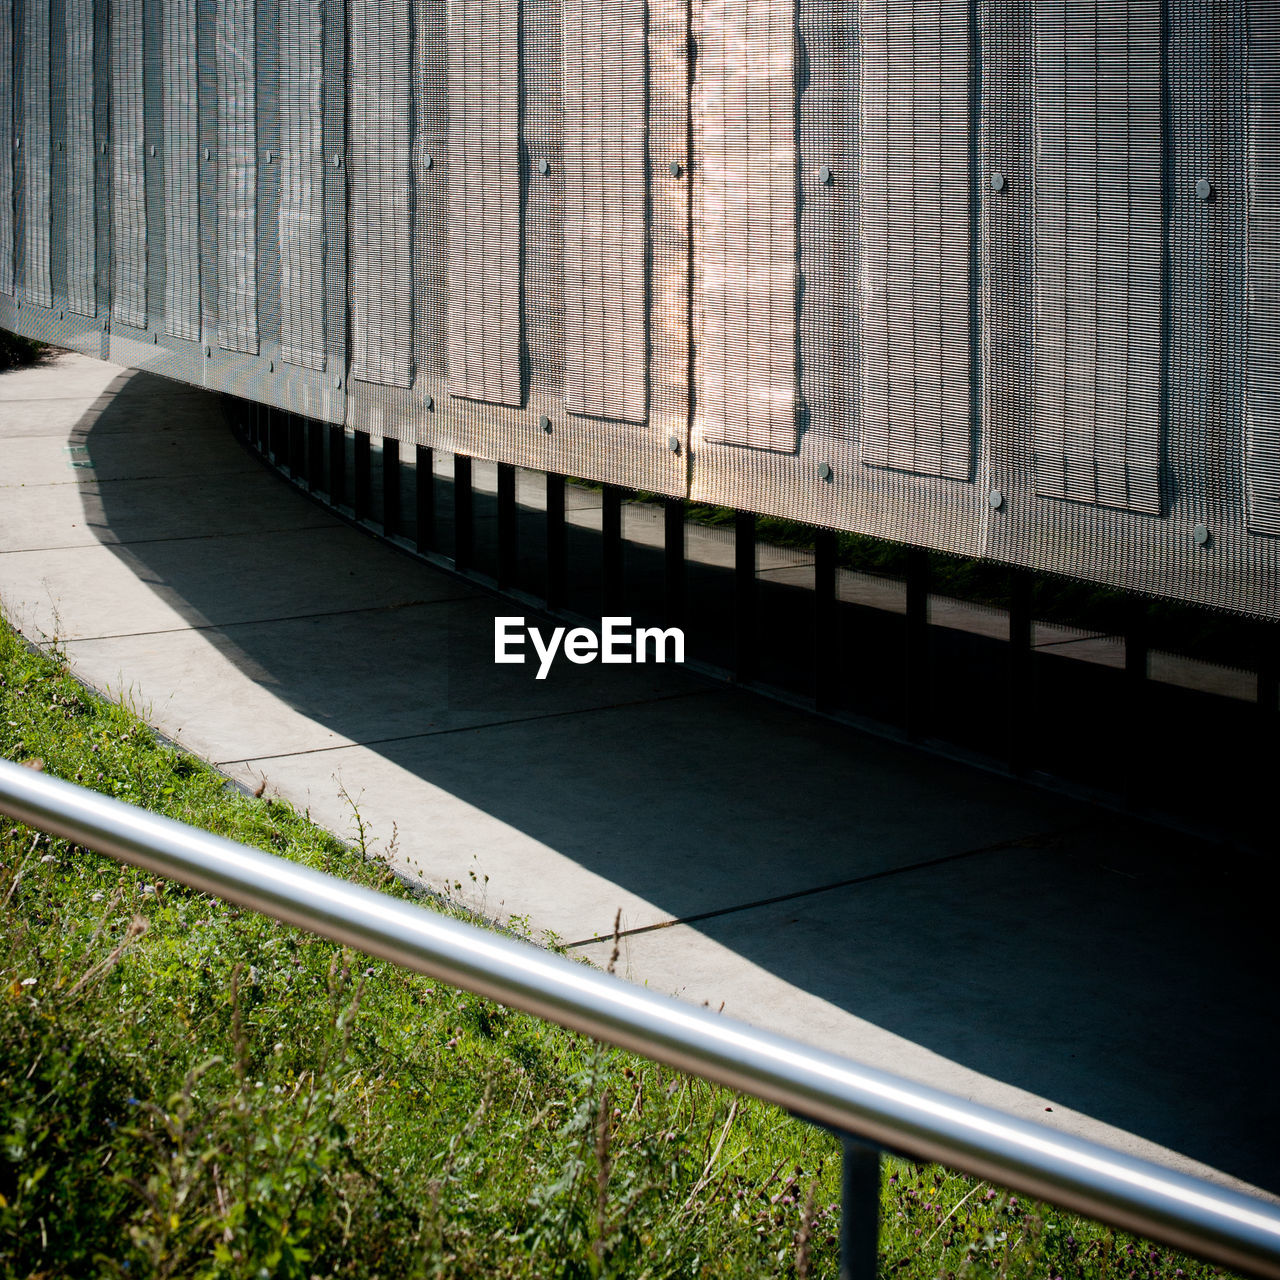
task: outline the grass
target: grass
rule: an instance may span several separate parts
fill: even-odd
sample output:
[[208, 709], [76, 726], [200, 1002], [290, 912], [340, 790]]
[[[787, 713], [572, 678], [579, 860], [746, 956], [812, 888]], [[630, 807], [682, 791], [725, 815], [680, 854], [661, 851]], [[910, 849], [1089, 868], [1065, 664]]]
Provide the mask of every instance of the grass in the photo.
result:
[[[658, 1277], [835, 1276], [839, 1151], [832, 1137], [770, 1107], [301, 933], [0, 818], [0, 1275], [7, 1277]], [[159, 741], [126, 709], [86, 693], [55, 654], [35, 654], [0, 623], [0, 754], [170, 816], [397, 895], [410, 894], [364, 840], [354, 850], [279, 801], [233, 791], [213, 769]], [[1218, 1274], [1214, 1269], [936, 1167], [887, 1159], [883, 1187], [882, 1274], [906, 1277], [1162, 1280]]]

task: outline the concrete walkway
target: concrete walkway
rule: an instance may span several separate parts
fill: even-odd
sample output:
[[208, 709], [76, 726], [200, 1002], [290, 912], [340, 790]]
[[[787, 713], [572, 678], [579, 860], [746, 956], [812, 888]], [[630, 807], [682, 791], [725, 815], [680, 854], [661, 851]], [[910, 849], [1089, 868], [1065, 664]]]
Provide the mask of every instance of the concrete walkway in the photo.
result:
[[[489, 915], [516, 915], [575, 944], [609, 933], [621, 908], [626, 971], [636, 980], [1005, 1110], [1191, 1171], [1280, 1192], [1275, 1055], [1280, 1046], [1269, 901], [1256, 891], [1256, 868], [1227, 861], [1217, 850], [940, 760], [889, 746], [672, 668], [556, 664], [545, 683], [528, 667], [492, 664], [492, 618], [521, 610], [347, 526], [268, 471], [235, 443], [208, 394], [69, 354], [43, 367], [0, 375], [0, 605], [30, 639], [63, 645], [79, 676], [127, 700], [158, 729], [249, 785], [265, 784], [340, 834], [351, 834], [354, 807], [407, 866]], [[576, 949], [604, 961], [608, 942]]]

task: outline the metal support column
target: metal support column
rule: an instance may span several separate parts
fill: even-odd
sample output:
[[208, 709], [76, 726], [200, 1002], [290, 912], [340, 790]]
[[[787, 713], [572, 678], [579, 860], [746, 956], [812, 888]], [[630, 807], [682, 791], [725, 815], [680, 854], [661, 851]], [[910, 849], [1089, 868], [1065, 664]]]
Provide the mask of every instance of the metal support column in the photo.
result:
[[735, 515], [734, 663], [736, 679], [744, 684], [755, 677], [756, 663], [756, 561], [755, 513], [739, 510]]
[[430, 446], [417, 445], [415, 455], [415, 487], [416, 549], [422, 553], [436, 550], [435, 505], [433, 451]]
[[383, 534], [387, 537], [396, 537], [400, 531], [400, 473], [399, 442], [396, 438], [384, 437], [382, 444], [383, 473], [382, 477], [383, 497]]
[[366, 433], [357, 431], [354, 436], [354, 487], [352, 507], [357, 521], [366, 520], [370, 515], [372, 482], [371, 467], [371, 439]]
[[331, 504], [336, 507], [342, 507], [346, 502], [346, 456], [345, 429], [338, 425], [330, 425], [328, 433], [329, 465], [329, 477], [328, 494]]
[[513, 464], [499, 462], [497, 466], [497, 518], [498, 552], [497, 581], [500, 589], [507, 589], [515, 584], [517, 568], [517, 517], [516, 494], [516, 469]]
[[566, 589], [567, 565], [567, 550], [565, 520], [565, 477], [557, 473], [547, 472], [546, 480], [546, 603], [549, 610], [564, 608]]
[[325, 461], [325, 425], [316, 419], [306, 419], [308, 461], [307, 466], [307, 475], [308, 487], [312, 493], [324, 489]]
[[456, 570], [463, 571], [470, 569], [473, 561], [474, 535], [472, 477], [472, 460], [469, 456], [454, 454], [454, 561]]
[[685, 504], [681, 498], [668, 497], [664, 499], [664, 619], [666, 627], [683, 627], [685, 622], [686, 590]]
[[929, 564], [927, 551], [913, 547], [908, 553], [906, 583], [905, 694], [905, 726], [908, 737], [915, 739], [923, 737], [927, 731], [929, 696], [928, 661], [928, 620]]
[[1010, 571], [1008, 677], [1008, 720], [1007, 760], [1011, 773], [1024, 774], [1030, 766], [1030, 727], [1034, 705], [1034, 661], [1032, 599], [1033, 577], [1029, 571], [1016, 568]]
[[842, 1208], [840, 1232], [840, 1280], [875, 1280], [878, 1268], [879, 1222], [881, 1186], [880, 1151], [875, 1147], [849, 1137], [843, 1137], [842, 1190]]
[[624, 594], [624, 567], [622, 533], [622, 489], [612, 485], [605, 485], [602, 494], [602, 573], [603, 581], [602, 602], [603, 614], [607, 616], [617, 615], [623, 610]]
[[814, 541], [814, 689], [815, 707], [820, 711], [830, 710], [836, 701], [835, 692], [838, 673], [837, 535], [831, 531], [823, 530], [816, 533]]

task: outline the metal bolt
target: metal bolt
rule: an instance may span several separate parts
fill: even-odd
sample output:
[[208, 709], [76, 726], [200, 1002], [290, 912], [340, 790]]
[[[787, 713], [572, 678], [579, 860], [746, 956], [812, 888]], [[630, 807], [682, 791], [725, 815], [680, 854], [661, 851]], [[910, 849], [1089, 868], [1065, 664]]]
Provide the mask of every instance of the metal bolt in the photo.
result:
[[211, 345], [204, 345], [204, 354], [206, 358], [211, 357]]
[[15, 148], [21, 148], [21, 136], [15, 138]]
[[336, 169], [341, 167], [342, 163], [342, 158], [340, 154], [336, 153], [333, 156], [333, 167]]
[[153, 331], [153, 345], [158, 345], [159, 338], [158, 331]]
[[424, 165], [427, 170], [431, 170], [434, 166], [434, 161], [433, 156], [427, 155], [424, 161]]
[[434, 411], [434, 397], [431, 395], [427, 395], [425, 399], [425, 407], [427, 411]]
[[997, 489], [990, 490], [988, 501], [992, 510], [999, 510], [1003, 508], [1005, 501], [1003, 493]]
[[1213, 186], [1207, 179], [1201, 179], [1196, 182], [1196, 197], [1203, 202], [1210, 200], [1213, 195]]
[[273, 152], [269, 149], [264, 152], [264, 160], [266, 164], [271, 164], [273, 159]]
[[676, 453], [680, 452], [681, 443], [679, 437], [673, 435], [668, 438], [668, 447], [671, 452]]
[[545, 414], [540, 416], [539, 423], [540, 426], [543, 431], [549, 433], [552, 431], [552, 423], [550, 418]]
[[683, 171], [683, 167], [680, 161], [676, 160], [671, 160], [669, 167], [670, 174], [673, 178], [677, 178], [681, 176]]
[[60, 310], [58, 313], [58, 319], [63, 321], [64, 317], [64, 312]]
[[1197, 546], [1203, 546], [1207, 545], [1210, 539], [1210, 532], [1207, 526], [1201, 523], [1197, 523], [1193, 528], [1192, 534], [1193, 539]]
[[100, 144], [100, 150], [102, 154], [106, 154], [108, 149], [108, 145], [105, 141]]
[[990, 187], [993, 193], [998, 193], [1003, 192], [1006, 186], [1006, 178], [1002, 173], [996, 172], [992, 172], [990, 179]]
[[550, 166], [548, 161], [545, 158], [538, 160], [537, 167], [539, 173], [545, 175], [549, 172]]
[[825, 462], [820, 462], [817, 467], [817, 473], [820, 479], [825, 481], [830, 479], [832, 475], [832, 469], [829, 463]]
[[341, 376], [337, 376], [334, 383], [335, 389], [341, 389], [343, 384]]
[[820, 184], [824, 185], [828, 185], [832, 182], [833, 176], [833, 170], [828, 166], [825, 165], [820, 167], [817, 173], [817, 177]]
[[156, 156], [156, 148], [154, 144], [149, 145], [149, 154], [152, 158]]
[[206, 147], [203, 150], [203, 156], [204, 160], [208, 161], [211, 157], [211, 153], [210, 148]]
[[269, 359], [268, 364], [268, 372], [274, 372], [274, 361]]

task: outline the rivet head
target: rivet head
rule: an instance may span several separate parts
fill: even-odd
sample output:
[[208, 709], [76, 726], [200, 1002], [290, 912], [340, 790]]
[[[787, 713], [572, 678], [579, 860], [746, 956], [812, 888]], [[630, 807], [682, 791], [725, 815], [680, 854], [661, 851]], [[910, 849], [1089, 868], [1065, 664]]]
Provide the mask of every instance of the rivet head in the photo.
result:
[[550, 417], [544, 414], [540, 416], [539, 423], [540, 428], [545, 432], [551, 432], [552, 428], [552, 423]]
[[545, 158], [538, 160], [537, 167], [539, 173], [545, 175], [549, 172], [550, 166], [548, 161]]
[[334, 381], [335, 389], [341, 389], [343, 384], [342, 378], [341, 376], [337, 376]]
[[211, 345], [204, 345], [204, 354], [207, 358], [211, 356]]
[[820, 479], [825, 481], [830, 479], [832, 475], [832, 469], [829, 463], [825, 462], [820, 462], [817, 467], [817, 473]]
[[149, 154], [152, 158], [156, 156], [156, 148], [154, 144], [151, 144], [148, 149]]
[[1203, 546], [1207, 545], [1210, 539], [1210, 532], [1207, 526], [1201, 523], [1197, 523], [1193, 528], [1192, 534], [1195, 544], [1199, 546]]
[[683, 172], [683, 167], [680, 161], [676, 160], [671, 160], [669, 167], [669, 173], [673, 178], [677, 178], [681, 176]]
[[[100, 144], [100, 151], [102, 154], [106, 154], [108, 149], [107, 143], [105, 141]], [[207, 150], [206, 152], [206, 159], [207, 157]]]
[[270, 165], [273, 161], [273, 152], [269, 149], [264, 152], [264, 162]]
[[21, 149], [21, 137], [15, 137], [15, 148]]
[[58, 311], [58, 320], [64, 320], [65, 316], [63, 311]]
[[434, 160], [431, 155], [427, 155], [424, 160], [424, 166], [427, 170], [431, 170], [434, 166]]
[[994, 489], [990, 491], [988, 498], [989, 505], [993, 511], [1002, 509], [1005, 503], [1005, 499], [1003, 494], [999, 489]]
[[992, 192], [999, 193], [1004, 191], [1006, 186], [1006, 180], [1005, 175], [999, 172], [993, 172], [990, 177], [990, 188]]
[[341, 154], [335, 153], [332, 158], [333, 167], [336, 169], [341, 167], [342, 163], [342, 159]]
[[1213, 196], [1213, 185], [1206, 179], [1201, 179], [1196, 182], [1195, 190], [1197, 198], [1202, 201], [1207, 201]]
[[823, 165], [818, 169], [817, 176], [818, 182], [823, 185], [829, 185], [833, 179], [833, 172], [830, 166]]
[[268, 364], [268, 372], [274, 372], [274, 361], [269, 359]]
[[681, 443], [678, 436], [673, 435], [668, 438], [668, 447], [671, 452], [676, 453], [680, 452]]
[[425, 399], [425, 407], [427, 411], [434, 411], [434, 397], [431, 395], [427, 395]]
[[211, 153], [210, 148], [206, 147], [203, 150], [203, 157], [205, 161], [209, 161], [211, 157]]

